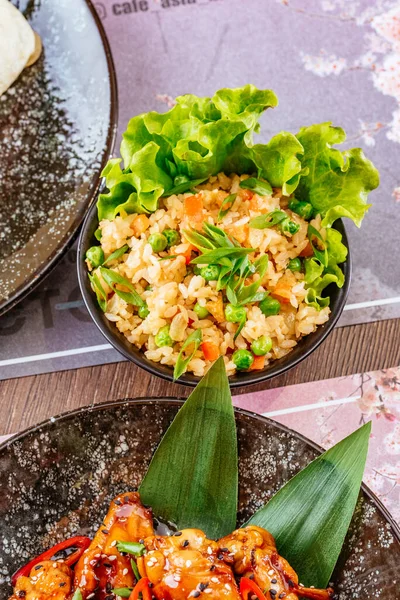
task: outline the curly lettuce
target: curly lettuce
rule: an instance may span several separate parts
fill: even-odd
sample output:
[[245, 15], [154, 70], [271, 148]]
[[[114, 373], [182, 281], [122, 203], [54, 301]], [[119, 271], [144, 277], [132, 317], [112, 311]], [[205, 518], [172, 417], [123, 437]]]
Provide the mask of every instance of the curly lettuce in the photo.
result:
[[288, 132], [280, 132], [265, 144], [254, 144], [253, 136], [260, 131], [259, 119], [263, 112], [278, 105], [278, 99], [272, 90], [260, 90], [251, 84], [239, 88], [218, 90], [212, 98], [184, 95], [177, 98], [175, 107], [165, 113], [151, 112], [139, 115], [130, 120], [121, 144], [121, 158], [110, 159], [102, 173], [106, 181], [107, 193], [101, 194], [97, 203], [99, 220], [110, 219], [121, 213], [150, 213], [156, 210], [161, 197], [185, 192], [219, 172], [255, 175], [275, 187], [281, 188], [284, 195], [309, 204], [313, 215], [320, 214], [327, 233], [325, 242], [321, 239], [313, 246], [314, 256], [304, 261], [307, 302], [318, 309], [329, 304], [329, 298], [323, 295], [326, 287], [332, 283], [341, 287], [345, 281], [339, 264], [346, 260], [347, 250], [341, 240], [341, 234], [331, 227], [338, 218], [347, 217], [359, 227], [368, 207], [367, 194], [379, 185], [379, 176], [376, 169], [359, 148], [342, 151], [332, 147], [345, 141], [346, 136], [343, 130], [328, 123], [317, 124], [301, 128], [296, 136]]

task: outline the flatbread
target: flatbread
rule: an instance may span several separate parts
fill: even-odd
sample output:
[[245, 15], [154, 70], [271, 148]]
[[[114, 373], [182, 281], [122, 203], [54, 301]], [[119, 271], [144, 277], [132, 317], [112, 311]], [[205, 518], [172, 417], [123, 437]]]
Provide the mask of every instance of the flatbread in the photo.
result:
[[35, 49], [37, 45], [35, 38], [35, 34], [31, 27], [20, 11], [8, 0], [0, 0], [0, 96], [7, 90], [18, 77], [27, 64], [31, 56], [35, 54]]

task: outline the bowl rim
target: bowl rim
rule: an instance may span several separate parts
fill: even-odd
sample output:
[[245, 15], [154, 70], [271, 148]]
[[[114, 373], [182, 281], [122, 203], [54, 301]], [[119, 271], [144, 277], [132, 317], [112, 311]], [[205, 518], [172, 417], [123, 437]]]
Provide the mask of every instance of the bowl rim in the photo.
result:
[[102, 185], [101, 173], [105, 165], [112, 154], [116, 140], [118, 121], [118, 90], [116, 70], [108, 38], [101, 20], [91, 0], [82, 0], [87, 6], [99, 33], [107, 65], [110, 95], [109, 120], [103, 155], [96, 177], [86, 195], [87, 203], [80, 216], [76, 217], [63, 239], [34, 273], [29, 276], [25, 282], [6, 299], [0, 303], [0, 316], [5, 314], [28, 296], [51, 272], [77, 239], [83, 222], [86, 218], [91, 207], [95, 201]]
[[[124, 335], [117, 330], [114, 324], [107, 321], [97, 303], [95, 296], [90, 287], [85, 260], [86, 246], [90, 240], [97, 241], [93, 237], [94, 232], [98, 225], [97, 210], [97, 204], [93, 203], [85, 219], [79, 236], [77, 252], [77, 271], [80, 290], [87, 310], [94, 323], [113, 348], [136, 365], [151, 374], [171, 382], [195, 388], [201, 378], [189, 373], [185, 373], [177, 380], [173, 380], [173, 369], [147, 359], [142, 351], [138, 349], [126, 339]], [[340, 264], [345, 278], [343, 288], [334, 287], [337, 296], [336, 307], [325, 324], [318, 326], [317, 330], [302, 339], [296, 348], [300, 347], [301, 342], [309, 341], [309, 347], [293, 358], [292, 352], [275, 361], [264, 370], [239, 372], [229, 378], [230, 388], [242, 388], [261, 383], [282, 374], [296, 366], [317, 349], [332, 331], [343, 311], [349, 293], [352, 270], [350, 249], [347, 235], [342, 219], [338, 219], [332, 226], [342, 234], [342, 240], [348, 251], [346, 262]]]
[[[158, 405], [156, 404], [181, 407], [187, 399], [181, 397], [173, 396], [163, 396], [159, 397], [147, 396], [141, 397], [125, 398], [114, 400], [107, 400], [103, 402], [84, 406], [60, 413], [28, 427], [22, 431], [13, 435], [0, 444], [0, 453], [6, 450], [15, 443], [19, 441], [28, 435], [36, 432], [46, 427], [50, 427], [74, 417], [89, 413], [101, 412], [108, 409], [114, 409], [143, 404], [147, 406]], [[235, 421], [237, 413], [252, 420], [256, 420], [285, 433], [296, 437], [315, 450], [320, 454], [326, 451], [324, 448], [306, 436], [272, 419], [260, 414], [234, 405]], [[392, 534], [400, 545], [400, 526], [386, 507], [370, 488], [363, 481], [361, 485], [361, 490], [376, 506], [379, 511], [390, 526]]]

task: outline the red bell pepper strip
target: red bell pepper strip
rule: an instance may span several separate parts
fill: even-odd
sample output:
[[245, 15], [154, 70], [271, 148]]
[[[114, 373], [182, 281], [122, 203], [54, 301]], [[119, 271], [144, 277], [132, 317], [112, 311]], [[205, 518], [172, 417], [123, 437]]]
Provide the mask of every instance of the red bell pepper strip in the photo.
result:
[[129, 600], [139, 600], [139, 595], [141, 592], [143, 600], [152, 600], [152, 594], [150, 588], [150, 582], [148, 578], [141, 578], [136, 585], [129, 596]]
[[32, 568], [43, 561], [50, 560], [58, 553], [69, 548], [77, 547], [77, 549], [66, 558], [63, 563], [70, 567], [77, 562], [83, 553], [89, 546], [91, 542], [90, 538], [83, 536], [75, 536], [57, 544], [37, 557], [33, 559], [14, 573], [11, 580], [13, 586], [15, 586], [17, 579], [22, 576], [28, 576]]
[[254, 595], [260, 600], [266, 600], [266, 598], [257, 584], [252, 580], [248, 578], [244, 577], [240, 581], [240, 592], [242, 596], [243, 600], [248, 600], [250, 595]]

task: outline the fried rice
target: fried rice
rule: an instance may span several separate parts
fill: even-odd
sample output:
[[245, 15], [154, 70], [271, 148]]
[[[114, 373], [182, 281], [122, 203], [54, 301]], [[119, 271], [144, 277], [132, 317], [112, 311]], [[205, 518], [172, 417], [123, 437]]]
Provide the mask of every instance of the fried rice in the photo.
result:
[[[193, 196], [193, 192], [163, 198], [155, 212], [148, 215], [122, 213], [112, 220], [102, 220], [99, 225], [101, 232], [100, 244], [106, 258], [126, 243], [129, 248], [123, 256], [110, 262], [107, 266], [131, 282], [150, 312], [143, 320], [138, 314], [137, 307], [127, 302], [111, 289], [104, 280], [99, 269], [92, 269], [91, 262], [87, 261], [89, 271], [95, 272], [107, 296], [105, 315], [127, 339], [132, 344], [143, 351], [148, 360], [175, 367], [185, 339], [196, 330], [202, 329], [202, 342], [187, 366], [187, 370], [201, 378], [213, 362], [205, 357], [204, 342], [211, 342], [223, 357], [228, 375], [233, 375], [237, 369], [231, 355], [238, 349], [249, 349], [253, 341], [265, 335], [272, 339], [272, 349], [252, 368], [261, 368], [286, 355], [294, 348], [302, 337], [310, 334], [329, 319], [329, 306], [318, 310], [305, 302], [306, 292], [303, 271], [294, 272], [287, 267], [290, 259], [306, 256], [310, 248], [307, 233], [309, 224], [319, 231], [324, 240], [326, 235], [319, 216], [308, 222], [288, 209], [288, 198], [283, 197], [280, 189], [274, 188], [271, 195], [263, 196], [238, 186], [247, 176], [220, 174], [209, 178], [208, 182], [196, 187], [195, 194], [201, 207], [200, 211], [192, 215], [185, 209], [187, 199]], [[248, 317], [239, 335], [234, 339], [238, 323], [227, 322], [224, 311], [227, 301], [224, 290], [217, 291], [217, 281], [206, 281], [190, 263], [197, 251], [185, 238], [185, 230], [202, 230], [203, 222], [216, 225], [244, 247], [256, 249], [250, 256], [251, 262], [266, 254], [269, 258], [266, 274], [260, 280], [259, 291], [266, 291], [281, 303], [279, 314], [268, 316], [264, 315], [257, 302], [244, 305]], [[254, 229], [248, 226], [251, 219], [278, 209], [284, 211], [300, 228], [293, 236], [285, 235], [278, 226], [262, 229]], [[180, 243], [162, 252], [154, 252], [148, 241], [150, 234], [161, 233], [168, 228], [180, 233]], [[156, 342], [157, 335], [164, 326], [168, 326], [173, 345], [159, 347]], [[224, 216], [219, 219], [221, 204], [229, 194], [236, 194], [236, 199]], [[196, 303], [207, 310], [209, 314], [200, 319], [194, 309]], [[188, 357], [194, 348], [188, 347], [182, 353]], [[257, 274], [249, 278], [247, 284], [258, 279]]]

